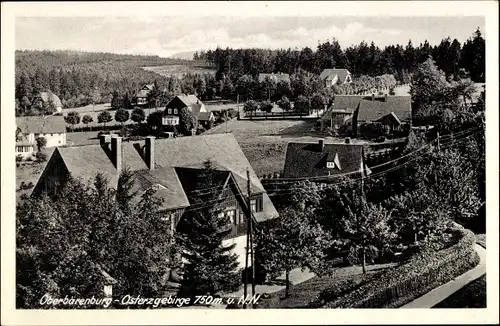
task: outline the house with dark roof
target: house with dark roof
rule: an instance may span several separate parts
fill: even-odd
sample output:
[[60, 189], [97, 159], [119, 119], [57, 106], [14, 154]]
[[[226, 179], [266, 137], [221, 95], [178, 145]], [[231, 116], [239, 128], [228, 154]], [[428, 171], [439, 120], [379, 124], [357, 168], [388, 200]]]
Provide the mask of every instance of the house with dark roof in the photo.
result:
[[281, 73], [259, 73], [258, 78], [258, 82], [261, 83], [265, 81], [267, 79], [269, 79], [277, 83], [281, 81], [283, 81], [289, 83], [290, 83], [290, 78], [289, 74]]
[[381, 97], [377, 97], [373, 94], [370, 96], [362, 97], [356, 110], [354, 111], [352, 120], [353, 134], [357, 136], [362, 125], [371, 124], [378, 124], [387, 127], [392, 132], [398, 130], [410, 129], [412, 120], [411, 97], [409, 96], [390, 96], [386, 94]]
[[50, 103], [54, 106], [55, 113], [61, 113], [62, 111], [62, 103], [59, 97], [49, 90], [48, 90], [44, 92], [40, 92], [34, 96], [32, 103], [34, 106]]
[[16, 149], [15, 147], [16, 156], [20, 156], [24, 158], [32, 155], [36, 149], [36, 138], [43, 137], [46, 139], [46, 146], [47, 148], [67, 145], [66, 144], [66, 123], [63, 116], [29, 116], [25, 117], [16, 117]]
[[339, 83], [344, 84], [353, 82], [352, 81], [352, 77], [350, 72], [346, 69], [325, 69], [321, 72], [320, 77], [320, 79], [325, 83], [325, 87], [330, 87]]
[[146, 84], [136, 93], [135, 97], [135, 101], [137, 106], [143, 106], [148, 104], [148, 97], [149, 93], [153, 90], [154, 86], [154, 84]]
[[378, 124], [386, 126], [392, 131], [397, 130], [401, 130], [410, 126], [412, 117], [411, 112], [411, 96], [394, 96], [386, 95], [377, 97], [373, 93], [371, 96], [355, 95], [336, 95], [331, 106], [320, 120], [322, 128], [327, 127], [336, 128], [345, 127], [352, 132], [353, 136], [357, 137], [360, 126], [368, 124]]
[[294, 142], [288, 143], [283, 174], [283, 178], [314, 178], [310, 181], [323, 182], [334, 180], [330, 176], [345, 174], [356, 177], [370, 172], [364, 161], [364, 149], [363, 145], [352, 144], [347, 139], [345, 143], [326, 143], [321, 138], [317, 143]]
[[163, 121], [163, 125], [168, 126], [175, 126], [179, 124], [179, 113], [181, 109], [185, 108], [192, 112], [200, 124], [205, 126], [212, 122], [216, 120], [212, 112], [208, 112], [204, 104], [194, 95], [190, 94], [191, 95], [179, 95], [174, 98], [167, 104], [164, 112]]
[[[244, 263], [246, 239], [246, 218], [252, 218], [257, 224], [277, 217], [278, 213], [236, 140], [232, 134], [218, 134], [155, 140], [155, 137], [146, 137], [145, 142], [122, 142], [122, 138], [102, 135], [100, 144], [83, 146], [57, 148], [48, 162], [33, 191], [32, 197], [45, 193], [52, 195], [57, 194], [69, 176], [86, 181], [92, 180], [99, 172], [110, 181], [110, 186], [116, 188], [120, 173], [125, 167], [133, 173], [135, 200], [139, 200], [140, 196], [147, 190], [152, 188], [156, 189], [156, 195], [164, 200], [161, 209], [174, 232], [185, 216], [186, 210], [196, 209], [200, 200], [206, 202], [207, 189], [199, 189], [193, 181], [205, 168], [204, 163], [209, 159], [216, 173], [214, 178], [217, 186], [212, 189], [214, 194], [224, 202], [218, 214], [229, 216], [231, 222], [228, 226], [232, 231], [226, 242], [236, 244], [235, 251], [239, 256], [240, 263]], [[247, 200], [248, 195], [247, 184], [250, 180], [251, 203], [252, 215], [249, 216]]]

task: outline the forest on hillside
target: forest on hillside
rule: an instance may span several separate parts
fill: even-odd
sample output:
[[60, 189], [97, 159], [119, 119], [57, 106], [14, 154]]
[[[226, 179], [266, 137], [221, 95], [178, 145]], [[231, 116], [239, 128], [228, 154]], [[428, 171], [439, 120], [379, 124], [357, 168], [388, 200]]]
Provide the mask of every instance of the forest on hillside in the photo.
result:
[[[318, 94], [328, 99], [335, 94], [360, 94], [394, 87], [395, 83], [408, 84], [417, 66], [431, 57], [450, 80], [469, 79], [475, 82], [485, 82], [485, 40], [478, 28], [467, 41], [462, 44], [457, 40], [448, 38], [433, 46], [426, 41], [416, 47], [410, 40], [407, 45], [390, 45], [382, 49], [373, 43], [362, 42], [358, 45], [343, 49], [335, 39], [319, 44], [316, 50], [306, 47], [301, 50], [291, 49], [270, 50], [266, 49], [218, 49], [195, 52], [193, 61], [162, 58], [155, 56], [123, 55], [106, 53], [93, 53], [69, 51], [16, 51], [16, 115], [51, 114], [51, 109], [37, 108], [32, 105], [33, 99], [37, 93], [48, 90], [60, 97], [64, 108], [71, 108], [90, 104], [109, 103], [115, 94], [127, 103], [143, 85], [156, 83], [159, 101], [153, 100], [158, 105], [163, 105], [174, 96], [181, 93], [195, 94], [202, 100], [227, 99], [235, 101], [268, 100], [275, 102], [284, 97], [294, 101], [300, 97], [311, 98]], [[199, 66], [200, 64], [216, 68], [217, 74], [188, 73], [179, 78], [174, 76], [166, 77], [150, 71], [146, 71], [143, 67], [174, 65]], [[353, 74], [354, 82], [350, 85], [340, 85], [326, 89], [318, 77], [322, 69], [333, 68], [347, 68]], [[258, 81], [258, 73], [280, 72], [290, 74], [290, 82]]]
[[468, 40], [462, 44], [457, 39], [445, 38], [439, 44], [432, 46], [426, 41], [416, 46], [410, 39], [406, 46], [400, 44], [387, 46], [382, 49], [372, 42], [370, 44], [364, 41], [359, 44], [343, 49], [336, 39], [318, 44], [316, 51], [306, 46], [303, 50], [291, 49], [270, 50], [266, 49], [244, 49], [218, 48], [214, 50], [200, 51], [194, 54], [194, 60], [205, 60], [217, 68], [219, 79], [223, 75], [230, 77], [233, 82], [243, 75], [247, 74], [254, 75], [264, 72], [280, 72], [292, 74], [299, 68], [317, 75], [324, 69], [333, 68], [346, 68], [356, 77], [363, 75], [375, 77], [386, 74], [392, 74], [400, 81], [405, 80], [415, 69], [417, 65], [425, 61], [430, 55], [436, 62], [437, 66], [449, 76], [458, 77], [460, 73], [468, 74], [471, 79], [476, 82], [484, 82], [485, 68], [485, 41], [479, 27]]
[[25, 50], [15, 52], [15, 68], [16, 99], [21, 106], [26, 106], [38, 92], [49, 90], [59, 96], [64, 107], [72, 107], [94, 103], [110, 102], [112, 92], [117, 91], [122, 94], [135, 92], [146, 83], [152, 83], [156, 78], [161, 82], [167, 78], [141, 68], [145, 66], [181, 65], [192, 65], [193, 61], [165, 58], [161, 58], [157, 56], [127, 55], [107, 53], [97, 53], [70, 51], [33, 51]]

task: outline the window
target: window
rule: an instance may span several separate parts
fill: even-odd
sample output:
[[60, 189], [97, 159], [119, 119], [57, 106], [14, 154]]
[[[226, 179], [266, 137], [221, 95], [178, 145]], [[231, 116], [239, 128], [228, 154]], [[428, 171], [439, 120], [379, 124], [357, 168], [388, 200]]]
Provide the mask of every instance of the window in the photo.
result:
[[236, 224], [235, 217], [235, 211], [233, 210], [229, 210], [231, 211], [227, 211], [227, 216], [229, 217], [231, 224]]
[[244, 222], [244, 214], [245, 213], [241, 212], [240, 211], [238, 224], [243, 224]]
[[178, 114], [178, 109], [174, 109], [174, 114]]
[[168, 109], [168, 114], [172, 114], [172, 109]]
[[335, 163], [333, 162], [327, 162], [327, 168], [335, 168]]
[[224, 212], [222, 212], [218, 214], [218, 218], [223, 218], [224, 216]]
[[177, 117], [163, 117], [162, 121], [163, 123], [163, 125], [178, 125], [179, 123], [179, 118]]
[[256, 212], [256, 202], [258, 202], [254, 199], [252, 199], [250, 203], [251, 207], [251, 211], [254, 212]]

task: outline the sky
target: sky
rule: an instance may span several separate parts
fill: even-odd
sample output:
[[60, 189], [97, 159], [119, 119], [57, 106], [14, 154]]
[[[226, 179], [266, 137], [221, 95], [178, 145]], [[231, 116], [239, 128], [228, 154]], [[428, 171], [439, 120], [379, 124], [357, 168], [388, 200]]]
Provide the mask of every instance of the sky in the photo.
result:
[[336, 38], [343, 48], [363, 41], [372, 42], [381, 47], [392, 44], [407, 44], [410, 38], [415, 46], [427, 40], [432, 44], [437, 44], [445, 37], [465, 42], [479, 26], [484, 35], [485, 26], [484, 17], [465, 16], [427, 17], [373, 17], [325, 16], [247, 17], [243, 16], [197, 17], [159, 16], [113, 17], [15, 17], [15, 35], [16, 49], [54, 50], [59, 49], [106, 52], [129, 54], [150, 54], [166, 57], [183, 52], [213, 49], [217, 47], [248, 48], [302, 48], [306, 46], [315, 48], [317, 44]]

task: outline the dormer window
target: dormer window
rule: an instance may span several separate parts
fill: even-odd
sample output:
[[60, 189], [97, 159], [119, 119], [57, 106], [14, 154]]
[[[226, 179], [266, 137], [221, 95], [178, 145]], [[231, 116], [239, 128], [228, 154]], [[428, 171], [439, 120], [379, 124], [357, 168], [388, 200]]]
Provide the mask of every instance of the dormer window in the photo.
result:
[[335, 155], [332, 160], [327, 161], [326, 166], [327, 168], [332, 169], [338, 168], [336, 169], [342, 170], [340, 163], [339, 156], [338, 158], [338, 153], [335, 153]]

